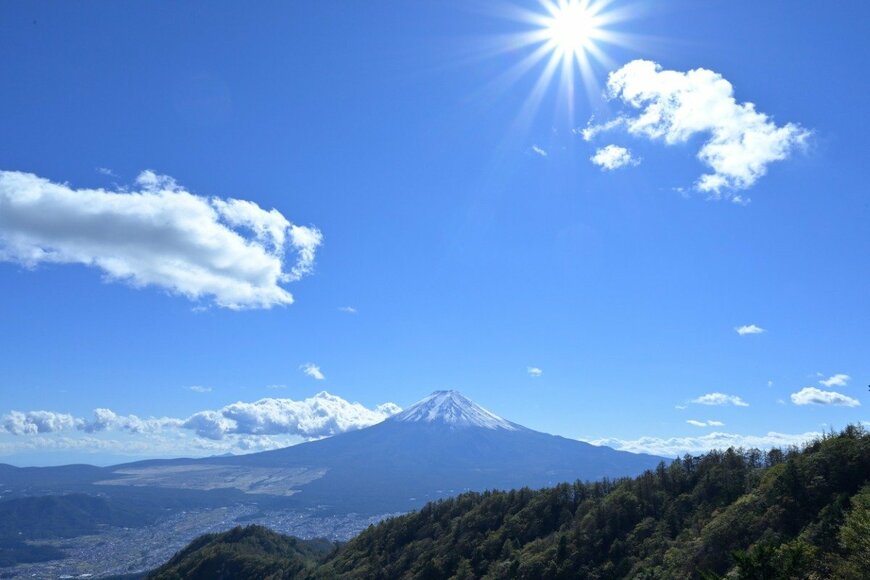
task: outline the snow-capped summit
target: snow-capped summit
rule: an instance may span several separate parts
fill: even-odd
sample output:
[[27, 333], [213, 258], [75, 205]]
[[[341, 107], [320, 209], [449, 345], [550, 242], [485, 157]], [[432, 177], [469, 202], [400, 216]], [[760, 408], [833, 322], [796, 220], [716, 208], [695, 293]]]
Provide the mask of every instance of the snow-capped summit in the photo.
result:
[[394, 416], [389, 420], [404, 422], [442, 423], [454, 428], [477, 427], [489, 429], [502, 429], [512, 431], [518, 430], [518, 426], [481, 407], [455, 390], [442, 390], [433, 393], [427, 397], [416, 403], [406, 410]]

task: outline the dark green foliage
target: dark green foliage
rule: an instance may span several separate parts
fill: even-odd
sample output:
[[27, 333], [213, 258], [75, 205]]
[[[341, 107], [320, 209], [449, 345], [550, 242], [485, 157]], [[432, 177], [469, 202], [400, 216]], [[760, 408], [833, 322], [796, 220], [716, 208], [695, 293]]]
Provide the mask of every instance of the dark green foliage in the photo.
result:
[[870, 436], [859, 427], [848, 427], [842, 434], [827, 436], [800, 450], [770, 452], [732, 450], [679, 459], [633, 479], [559, 485], [551, 489], [467, 494], [425, 506], [420, 512], [386, 521], [358, 536], [319, 569], [321, 577], [356, 578], [647, 578], [716, 578], [722, 576], [751, 579], [858, 577], [851, 574], [867, 570], [870, 559], [870, 488], [863, 488], [870, 477]]
[[304, 572], [312, 568], [335, 548], [334, 544], [321, 540], [307, 541], [281, 535], [261, 526], [252, 525], [247, 527], [237, 527], [224, 533], [204, 535], [195, 540], [186, 548], [177, 554], [166, 564], [146, 577], [152, 580], [192, 579], [210, 580], [241, 579], [275, 580], [297, 578]]
[[[259, 537], [268, 533], [261, 528], [236, 529], [233, 536], [204, 536], [162, 568], [154, 578], [202, 577], [338, 579], [566, 579], [571, 578], [706, 579], [859, 579], [870, 567], [870, 436], [860, 427], [849, 427], [838, 435], [828, 435], [798, 450], [762, 452], [737, 450], [715, 451], [699, 457], [687, 456], [632, 479], [567, 484], [536, 491], [522, 489], [506, 492], [469, 493], [425, 506], [418, 512], [391, 519], [369, 529], [313, 566], [314, 554], [300, 561], [298, 545], [280, 547], [291, 539], [271, 534], [266, 548]], [[205, 568], [179, 568], [176, 563], [193, 559]]]

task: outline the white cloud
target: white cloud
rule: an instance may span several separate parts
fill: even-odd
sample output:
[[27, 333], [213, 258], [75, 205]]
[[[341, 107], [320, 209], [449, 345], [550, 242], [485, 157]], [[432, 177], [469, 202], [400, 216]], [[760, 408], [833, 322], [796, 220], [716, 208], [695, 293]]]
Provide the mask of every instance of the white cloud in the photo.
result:
[[90, 420], [52, 411], [11, 412], [0, 418], [0, 452], [5, 453], [44, 449], [72, 449], [97, 452], [110, 451], [116, 453], [152, 456], [167, 455], [198, 455], [228, 452], [248, 452], [282, 447], [370, 426], [401, 411], [401, 407], [389, 402], [371, 409], [324, 392], [303, 400], [265, 398], [251, 403], [239, 402], [214, 410], [202, 410], [185, 419], [168, 417], [141, 418], [135, 415], [120, 415], [107, 408], [96, 408]]
[[318, 365], [311, 363], [307, 363], [300, 366], [300, 370], [301, 370], [307, 375], [317, 380], [324, 380], [325, 376]]
[[613, 438], [587, 439], [589, 443], [597, 445], [605, 445], [620, 450], [674, 457], [688, 453], [693, 454], [703, 453], [713, 449], [740, 448], [754, 448], [767, 449], [775, 447], [788, 447], [793, 445], [798, 446], [819, 436], [821, 433], [811, 432], [799, 434], [786, 434], [774, 432], [769, 432], [765, 435], [747, 435], [719, 432], [712, 432], [701, 436], [679, 437], [664, 438], [647, 436], [632, 440]]
[[766, 332], [766, 330], [754, 324], [745, 325], [735, 328], [735, 330], [740, 336], [760, 334]]
[[684, 410], [688, 408], [686, 405], [675, 405], [675, 409], [680, 410]]
[[589, 142], [593, 139], [600, 133], [608, 131], [617, 128], [625, 123], [625, 117], [618, 117], [602, 124], [595, 124], [593, 116], [589, 121], [584, 129], [574, 129], [573, 132], [582, 136], [583, 140]]
[[350, 314], [356, 314], [358, 310], [354, 307], [350, 306], [342, 306], [344, 307], [339, 307], [339, 311]]
[[214, 411], [203, 411], [192, 416], [184, 423], [184, 427], [193, 430], [200, 436], [218, 440], [228, 434], [270, 435], [293, 434], [308, 438], [319, 438], [369, 426], [384, 420], [402, 409], [391, 403], [386, 403], [372, 410], [358, 403], [352, 403], [326, 392], [321, 393], [301, 401], [289, 399], [263, 398], [252, 403], [238, 402]]
[[212, 388], [210, 387], [198, 385], [187, 386], [188, 391], [189, 390], [198, 393], [207, 393], [212, 392]]
[[141, 418], [135, 415], [119, 415], [110, 409], [98, 408], [94, 410], [94, 418], [89, 421], [78, 418], [76, 428], [87, 433], [93, 433], [107, 431], [127, 431], [131, 433], [153, 433], [168, 429], [182, 427], [184, 420], [166, 417], [160, 418]]
[[610, 171], [630, 165], [635, 166], [639, 164], [640, 160], [632, 156], [631, 152], [625, 148], [611, 144], [597, 150], [590, 159], [592, 163], [598, 166], [603, 170]]
[[247, 453], [284, 447], [302, 442], [301, 438], [289, 436], [264, 436], [244, 435], [227, 437], [220, 440], [214, 440], [197, 437], [184, 437], [182, 432], [174, 431], [167, 434], [159, 433], [138, 434], [134, 435], [123, 433], [110, 435], [102, 433], [84, 435], [80, 433], [64, 434], [36, 435], [24, 438], [0, 436], [0, 454], [9, 456], [18, 453], [53, 452], [75, 452], [101, 458], [100, 462], [104, 464], [107, 456], [113, 457], [115, 463], [132, 458], [177, 457], [192, 457], [211, 456], [224, 453]]
[[833, 391], [827, 391], [812, 387], [806, 387], [795, 393], [792, 393], [790, 397], [792, 402], [796, 405], [827, 405], [853, 407], [860, 406], [860, 402], [856, 399], [847, 396]]
[[378, 405], [375, 409], [376, 412], [386, 416], [391, 416], [400, 413], [402, 410], [402, 408], [395, 404], [396, 403], [389, 402]]
[[540, 147], [536, 145], [533, 144], [530, 149], [533, 153], [541, 157], [546, 157], [548, 156], [548, 152]]
[[714, 392], [715, 393], [706, 394], [697, 398], [692, 400], [691, 402], [697, 404], [715, 406], [732, 405], [740, 407], [748, 407], [749, 405], [738, 396]]
[[13, 411], [2, 417], [0, 424], [6, 432], [16, 435], [29, 435], [41, 433], [51, 433], [75, 428], [82, 422], [69, 414], [46, 411], [34, 411], [26, 412]]
[[[76, 189], [28, 173], [0, 170], [0, 259], [33, 268], [42, 263], [81, 264], [101, 269], [110, 281], [125, 281], [136, 287], [155, 286], [194, 300], [212, 300], [216, 305], [232, 309], [267, 308], [294, 302], [292, 296], [281, 284], [298, 279], [312, 270], [315, 251], [323, 239], [318, 229], [293, 225], [275, 209], [267, 211], [250, 201], [197, 196], [183, 189], [171, 178], [146, 170], [136, 179], [137, 191], [109, 191], [101, 189]], [[297, 255], [295, 263], [285, 270], [285, 259], [288, 249]]]
[[765, 174], [770, 163], [786, 159], [796, 150], [805, 146], [811, 134], [808, 130], [792, 122], [778, 127], [768, 115], [757, 111], [751, 102], [738, 103], [734, 96], [733, 86], [719, 73], [701, 68], [683, 72], [663, 69], [659, 64], [645, 60], [635, 60], [610, 74], [607, 83], [609, 94], [637, 112], [636, 116], [622, 115], [615, 120], [599, 125], [591, 125], [583, 131], [584, 138], [590, 139], [599, 133], [624, 125], [630, 134], [662, 141], [669, 145], [687, 142], [698, 134], [707, 137], [697, 154], [698, 159], [713, 171], [699, 177], [695, 185], [698, 190], [720, 198], [724, 192], [749, 188]]
[[834, 387], [845, 387], [851, 378], [850, 376], [846, 374], [838, 373], [826, 379], [820, 380], [819, 383], [824, 386], [829, 388]]
[[714, 420], [701, 421], [692, 419], [686, 421], [688, 424], [699, 427], [719, 427], [724, 426], [724, 423]]
[[99, 167], [95, 170], [102, 175], [108, 176], [111, 177], [116, 178], [118, 177], [111, 169], [103, 167]]
[[539, 377], [543, 375], [543, 370], [537, 367], [535, 367], [529, 366], [531, 367], [527, 367], [527, 372], [529, 376], [534, 377]]

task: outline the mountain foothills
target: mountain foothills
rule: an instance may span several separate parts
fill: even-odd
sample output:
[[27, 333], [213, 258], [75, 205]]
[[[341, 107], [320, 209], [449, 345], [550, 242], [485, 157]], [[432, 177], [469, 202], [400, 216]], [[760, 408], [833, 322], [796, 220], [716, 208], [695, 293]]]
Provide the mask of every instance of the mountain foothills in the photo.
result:
[[663, 463], [635, 478], [561, 484], [545, 489], [469, 493], [428, 504], [418, 512], [384, 521], [327, 554], [322, 545], [316, 549], [255, 526], [201, 538], [148, 577], [154, 579], [198, 578], [419, 579], [675, 578], [720, 579], [865, 578], [870, 561], [870, 435], [860, 426], [850, 426], [840, 433], [827, 435], [799, 449], [762, 451], [729, 449]]

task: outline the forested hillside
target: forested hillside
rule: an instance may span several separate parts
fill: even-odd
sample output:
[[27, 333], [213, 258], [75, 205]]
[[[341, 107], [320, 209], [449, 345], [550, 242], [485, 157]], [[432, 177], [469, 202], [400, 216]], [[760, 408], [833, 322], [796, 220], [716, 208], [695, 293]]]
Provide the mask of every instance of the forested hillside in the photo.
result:
[[275, 578], [494, 578], [766, 578], [861, 578], [870, 565], [870, 436], [860, 427], [850, 427], [839, 434], [826, 436], [797, 451], [718, 450], [699, 457], [687, 456], [634, 479], [566, 484], [538, 491], [524, 489], [506, 492], [471, 493], [428, 505], [418, 512], [389, 520], [367, 530], [315, 567]]
[[224, 533], [204, 535], [196, 539], [186, 548], [177, 554], [165, 565], [147, 577], [156, 580], [170, 580], [186, 578], [198, 578], [214, 580], [230, 580], [246, 578], [262, 580], [303, 577], [335, 549], [335, 545], [327, 541], [317, 540], [306, 541], [278, 534], [261, 526], [252, 525], [245, 528], [238, 527]]

